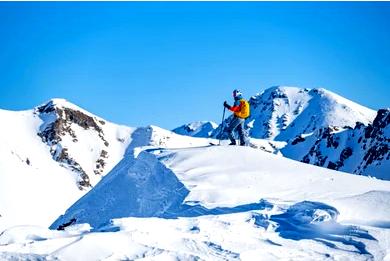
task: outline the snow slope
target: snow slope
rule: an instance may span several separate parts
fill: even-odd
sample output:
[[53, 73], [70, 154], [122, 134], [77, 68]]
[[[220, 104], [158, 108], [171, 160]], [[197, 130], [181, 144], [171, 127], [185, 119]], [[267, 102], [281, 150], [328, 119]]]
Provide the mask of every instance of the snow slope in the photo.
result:
[[[68, 236], [69, 231], [78, 230], [78, 225], [71, 226], [61, 235], [50, 236], [44, 243], [33, 239], [28, 249], [21, 247], [30, 254], [48, 255], [52, 258], [74, 258], [95, 260], [110, 257], [114, 259], [161, 258], [234, 260], [239, 259], [250, 260], [261, 255], [265, 260], [294, 259], [379, 260], [387, 259], [390, 248], [388, 227], [390, 223], [390, 182], [338, 172], [301, 163], [248, 147], [199, 146], [191, 148], [170, 149], [151, 147], [133, 149], [127, 152], [126, 157], [92, 190], [77, 202], [62, 216], [53, 223], [52, 228], [56, 228], [66, 223], [88, 223], [94, 228], [90, 231]], [[26, 239], [13, 240], [12, 229], [1, 236], [0, 240], [12, 242], [4, 245], [0, 249], [7, 252], [8, 257], [15, 256]], [[85, 249], [96, 247], [101, 250], [86, 256]], [[51, 247], [51, 251], [42, 251], [43, 244]], [[121, 244], [103, 244], [104, 240]], [[373, 212], [376, 206], [380, 206], [381, 210]], [[243, 157], [237, 161], [237, 153]]]
[[315, 165], [357, 174], [376, 177], [381, 179], [390, 180], [390, 109], [381, 109], [378, 113], [372, 124], [365, 126], [361, 123], [356, 125], [354, 129], [350, 128], [342, 129], [328, 127], [318, 130], [311, 135], [301, 136], [289, 142], [281, 151], [286, 157]]
[[[53, 99], [47, 103], [32, 110], [20, 111], [19, 112], [0, 110], [0, 120], [3, 124], [0, 132], [0, 230], [16, 224], [32, 224], [46, 226], [69, 206], [83, 195], [120, 161], [130, 140], [130, 135], [133, 129], [113, 124], [95, 116], [76, 106], [62, 99]], [[68, 119], [65, 110], [82, 112], [81, 117], [85, 120], [87, 116], [100, 124], [100, 134], [88, 127], [80, 127], [75, 121], [81, 118]], [[60, 117], [58, 110], [63, 111], [61, 124], [55, 124]], [[93, 170], [100, 164], [100, 170], [96, 174]], [[39, 135], [49, 129], [46, 137]], [[109, 143], [106, 147], [102, 138]], [[80, 175], [82, 169], [84, 176]], [[101, 156], [104, 149], [104, 157]], [[82, 184], [89, 186], [80, 186]]]
[[[370, 124], [370, 111], [321, 90], [299, 90], [274, 88], [274, 96], [285, 110], [283, 114], [271, 113], [269, 129], [277, 140], [287, 134], [289, 142], [276, 142], [272, 140], [251, 139], [257, 149], [247, 147], [209, 146], [211, 139], [183, 136], [157, 127], [129, 128], [112, 124], [64, 100], [56, 99], [31, 111], [16, 112], [0, 111], [0, 119], [8, 124], [0, 132], [0, 185], [0, 233], [0, 259], [11, 260], [162, 260], [390, 260], [390, 181], [349, 174], [318, 167], [285, 158], [279, 153], [296, 139], [295, 133], [307, 129], [300, 115], [314, 115], [309, 122], [315, 122], [314, 127], [323, 130], [320, 123], [350, 124], [357, 119], [365, 124]], [[364, 143], [374, 156], [383, 157], [382, 153], [371, 149], [388, 136], [388, 120], [379, 120], [371, 125], [359, 127], [371, 134]], [[282, 115], [290, 115], [295, 95], [309, 98], [301, 113], [293, 119]], [[351, 123], [345, 118], [318, 116], [318, 108], [343, 116], [352, 108]], [[301, 137], [307, 140], [314, 134], [305, 131]], [[334, 136], [348, 128], [334, 129]], [[256, 122], [251, 120], [252, 131], [256, 130]], [[51, 229], [65, 229], [61, 231], [45, 229], [51, 224]], [[286, 122], [286, 129], [279, 128]]]
[[31, 111], [13, 112], [0, 110], [0, 119], [4, 123], [0, 129], [0, 157], [1, 161], [0, 168], [0, 230], [4, 229], [8, 226], [14, 224], [34, 224], [45, 225], [65, 209], [70, 204], [78, 199], [84, 193], [77, 188], [73, 175], [67, 169], [60, 167], [58, 163], [52, 159], [48, 147], [41, 140], [37, 133], [42, 122], [40, 118]]
[[191, 138], [173, 133], [155, 126], [132, 128], [116, 125], [90, 113], [75, 105], [63, 99], [54, 99], [32, 110], [16, 112], [12, 111], [0, 110], [0, 120], [5, 124], [0, 130], [0, 181], [0, 231], [12, 226], [29, 224], [33, 225], [48, 226], [72, 204], [80, 198], [99, 182], [123, 157], [126, 149], [130, 149], [138, 146], [167, 146], [176, 147], [178, 143], [187, 146], [196, 146], [209, 144], [208, 140]]

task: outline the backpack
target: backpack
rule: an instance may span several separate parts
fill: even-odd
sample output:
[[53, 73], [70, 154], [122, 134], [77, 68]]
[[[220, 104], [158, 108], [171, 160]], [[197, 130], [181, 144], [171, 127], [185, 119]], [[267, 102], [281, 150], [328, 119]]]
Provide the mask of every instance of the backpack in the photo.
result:
[[245, 119], [249, 117], [250, 115], [250, 107], [249, 102], [244, 99], [242, 99], [240, 101], [240, 105], [241, 109], [240, 111], [235, 113], [236, 116], [240, 118]]

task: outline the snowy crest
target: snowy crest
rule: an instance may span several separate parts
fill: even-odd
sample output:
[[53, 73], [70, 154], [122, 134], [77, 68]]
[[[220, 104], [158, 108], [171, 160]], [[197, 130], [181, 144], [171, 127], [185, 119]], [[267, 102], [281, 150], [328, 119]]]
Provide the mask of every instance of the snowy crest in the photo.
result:
[[358, 121], [366, 125], [372, 122], [375, 116], [375, 111], [368, 109], [331, 92], [321, 88], [317, 89], [305, 89], [294, 87], [283, 87], [279, 86], [270, 88], [258, 95], [251, 97], [250, 102], [252, 110], [251, 116], [247, 120], [247, 124], [249, 128], [250, 136], [256, 138], [273, 139], [282, 141], [286, 141], [302, 134], [309, 134], [321, 128], [330, 126], [347, 127], [354, 127]]
[[219, 126], [215, 123], [210, 121], [198, 121], [187, 124], [186, 124], [174, 129], [173, 132], [177, 133], [177, 134], [195, 137], [202, 137], [206, 138], [211, 136], [212, 132]]
[[117, 163], [119, 154], [123, 154], [124, 149], [128, 143], [130, 128], [115, 125], [104, 120], [63, 99], [52, 99], [47, 103], [36, 108], [35, 113], [42, 119], [43, 123], [40, 127], [38, 135], [49, 146], [52, 157], [64, 167], [74, 172], [77, 184], [80, 189], [84, 189], [95, 185], [101, 177]]

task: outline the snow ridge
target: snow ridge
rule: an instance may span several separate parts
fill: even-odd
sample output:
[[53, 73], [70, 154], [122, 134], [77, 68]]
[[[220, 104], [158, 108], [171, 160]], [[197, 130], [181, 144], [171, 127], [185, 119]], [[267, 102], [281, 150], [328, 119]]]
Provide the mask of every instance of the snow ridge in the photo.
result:
[[252, 114], [247, 120], [249, 127], [250, 136], [256, 138], [273, 139], [283, 141], [287, 141], [301, 134], [309, 134], [323, 127], [334, 126], [344, 127], [347, 126], [354, 127], [357, 121], [366, 124], [371, 123], [375, 116], [375, 111], [371, 110], [346, 99], [322, 88], [316, 89], [303, 89], [295, 87], [285, 87], [279, 86], [270, 88], [260, 94], [250, 98], [250, 103], [252, 108]]

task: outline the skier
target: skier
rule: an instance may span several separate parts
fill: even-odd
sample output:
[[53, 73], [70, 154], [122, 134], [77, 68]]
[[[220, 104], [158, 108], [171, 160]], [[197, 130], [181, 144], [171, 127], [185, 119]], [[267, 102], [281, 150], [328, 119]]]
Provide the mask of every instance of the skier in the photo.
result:
[[250, 114], [250, 107], [248, 101], [243, 99], [242, 94], [239, 90], [235, 89], [233, 92], [234, 102], [234, 106], [230, 106], [226, 100], [223, 105], [226, 108], [235, 113], [234, 114], [228, 126], [225, 131], [226, 131], [231, 142], [229, 145], [236, 145], [236, 141], [233, 135], [233, 131], [237, 130], [239, 136], [240, 142], [240, 146], [246, 146], [246, 140], [244, 128], [244, 124], [245, 120]]

